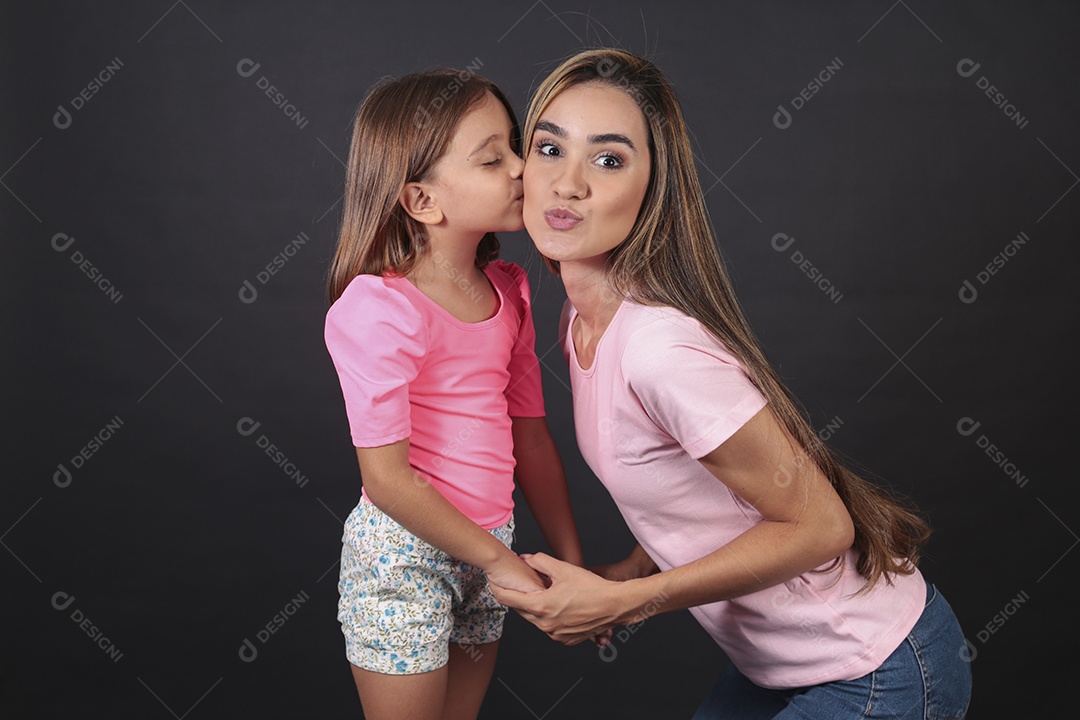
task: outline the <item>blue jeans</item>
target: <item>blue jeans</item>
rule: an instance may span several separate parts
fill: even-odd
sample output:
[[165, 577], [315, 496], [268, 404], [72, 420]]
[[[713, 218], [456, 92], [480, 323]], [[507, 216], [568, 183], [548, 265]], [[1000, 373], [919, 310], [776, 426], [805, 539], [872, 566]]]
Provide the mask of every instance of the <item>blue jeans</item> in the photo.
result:
[[893, 718], [897, 720], [960, 720], [966, 716], [972, 684], [970, 664], [961, 659], [959, 649], [966, 647], [963, 633], [949, 604], [933, 585], [928, 583], [926, 604], [923, 613], [905, 640], [876, 670], [856, 680], [832, 682], [810, 687], [780, 690], [765, 689], [753, 684], [732, 665], [727, 669], [695, 714], [692, 720], [818, 720], [846, 720], [850, 718]]

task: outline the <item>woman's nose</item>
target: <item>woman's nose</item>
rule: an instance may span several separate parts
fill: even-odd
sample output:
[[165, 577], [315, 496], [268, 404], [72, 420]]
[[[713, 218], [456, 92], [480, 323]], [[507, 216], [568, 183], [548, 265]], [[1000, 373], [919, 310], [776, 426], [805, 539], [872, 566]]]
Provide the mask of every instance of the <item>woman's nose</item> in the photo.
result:
[[565, 198], [582, 198], [587, 194], [588, 188], [580, 168], [576, 163], [561, 163], [552, 182], [552, 189], [559, 196]]

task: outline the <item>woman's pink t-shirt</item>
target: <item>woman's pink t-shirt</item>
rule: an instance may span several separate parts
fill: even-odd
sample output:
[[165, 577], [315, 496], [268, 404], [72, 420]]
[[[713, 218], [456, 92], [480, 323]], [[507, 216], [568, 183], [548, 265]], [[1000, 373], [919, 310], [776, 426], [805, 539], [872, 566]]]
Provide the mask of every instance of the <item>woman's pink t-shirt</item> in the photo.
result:
[[464, 322], [451, 315], [402, 276], [358, 275], [326, 313], [325, 341], [339, 376], [354, 446], [377, 447], [409, 438], [409, 462], [457, 509], [487, 530], [504, 524], [511, 518], [514, 460], [510, 417], [544, 417], [540, 369], [534, 350], [535, 332], [531, 316], [529, 283], [525, 272], [515, 264], [494, 260], [484, 270], [500, 300], [495, 316], [477, 323]]
[[[698, 460], [721, 445], [767, 404], [736, 358], [696, 320], [673, 308], [645, 306], [624, 300], [599, 342], [591, 368], [581, 370], [569, 328], [576, 314], [569, 302], [563, 312], [562, 337], [572, 383], [576, 432], [581, 454], [610, 493], [635, 537], [662, 571], [687, 564], [717, 550], [764, 519], [758, 511], [716, 478]], [[926, 600], [922, 575], [895, 575], [891, 586], [882, 581], [866, 594], [852, 597], [866, 582], [855, 570], [856, 553], [850, 549], [836, 571], [804, 574], [779, 585], [743, 596], [690, 609], [745, 677], [765, 688], [792, 688], [860, 677], [877, 668], [901, 643], [918, 620]]]

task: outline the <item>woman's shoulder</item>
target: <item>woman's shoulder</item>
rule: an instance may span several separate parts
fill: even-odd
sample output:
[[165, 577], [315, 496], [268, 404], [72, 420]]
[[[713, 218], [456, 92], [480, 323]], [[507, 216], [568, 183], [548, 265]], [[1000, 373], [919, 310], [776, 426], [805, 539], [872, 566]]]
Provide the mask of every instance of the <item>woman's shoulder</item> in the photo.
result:
[[735, 358], [724, 344], [701, 322], [680, 309], [662, 305], [647, 305], [627, 300], [620, 311], [622, 330], [624, 367], [639, 368], [666, 368], [669, 372], [678, 370], [677, 364], [687, 351], [705, 352], [727, 362], [738, 364]]
[[699, 337], [702, 333], [710, 335], [700, 322], [680, 309], [671, 306], [643, 304], [627, 299], [619, 310], [620, 320], [628, 343], [654, 345], [665, 339], [679, 340]]

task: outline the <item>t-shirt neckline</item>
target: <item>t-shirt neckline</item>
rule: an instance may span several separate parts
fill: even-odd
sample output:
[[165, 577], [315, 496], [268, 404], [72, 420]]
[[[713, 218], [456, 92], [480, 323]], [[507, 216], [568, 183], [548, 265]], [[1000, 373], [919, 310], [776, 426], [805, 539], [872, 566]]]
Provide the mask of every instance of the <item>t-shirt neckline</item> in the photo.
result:
[[455, 326], [467, 330], [481, 330], [496, 324], [506, 304], [506, 300], [497, 282], [493, 280], [488, 272], [490, 264], [483, 267], [482, 271], [493, 289], [499, 302], [498, 307], [491, 317], [477, 322], [467, 322], [459, 319], [428, 296], [414, 284], [405, 275], [399, 275], [400, 279], [408, 289], [407, 291], [415, 295], [438, 315]]
[[590, 378], [594, 373], [598, 363], [603, 344], [628, 300], [624, 298], [619, 305], [598, 341], [594, 352], [593, 361], [589, 368], [585, 369], [581, 367], [573, 337], [573, 324], [578, 315], [576, 307], [571, 303], [572, 312], [567, 327], [567, 332], [570, 348], [570, 357], [572, 366], [578, 375], [585, 378]]

